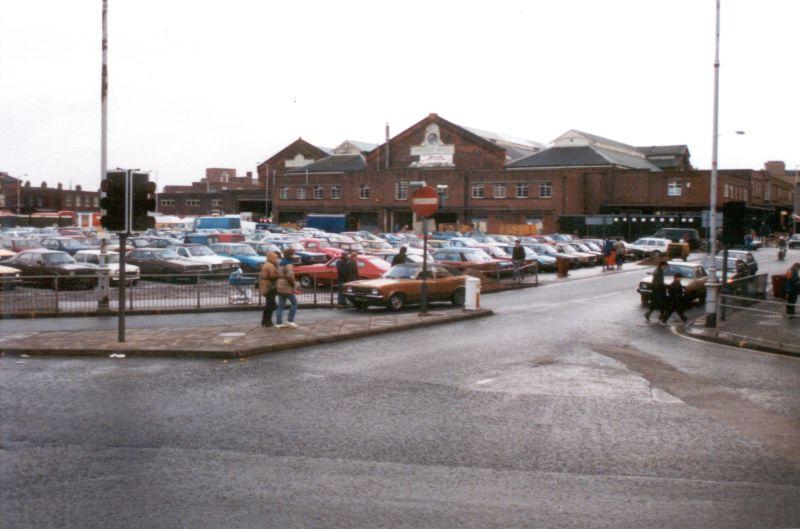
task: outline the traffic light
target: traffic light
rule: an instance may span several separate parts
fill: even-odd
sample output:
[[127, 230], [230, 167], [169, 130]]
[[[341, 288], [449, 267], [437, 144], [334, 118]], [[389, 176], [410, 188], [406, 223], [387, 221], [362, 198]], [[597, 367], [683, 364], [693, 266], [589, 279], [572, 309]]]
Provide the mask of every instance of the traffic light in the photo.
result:
[[101, 191], [100, 206], [102, 210], [101, 223], [102, 227], [109, 231], [123, 232], [126, 231], [125, 215], [125, 184], [127, 173], [126, 171], [116, 170], [118, 171], [108, 171], [105, 178], [101, 183]]
[[154, 219], [147, 214], [151, 211], [156, 209], [155, 196], [156, 186], [154, 182], [149, 181], [149, 174], [132, 172], [132, 224], [131, 229], [134, 231], [142, 231], [155, 226]]

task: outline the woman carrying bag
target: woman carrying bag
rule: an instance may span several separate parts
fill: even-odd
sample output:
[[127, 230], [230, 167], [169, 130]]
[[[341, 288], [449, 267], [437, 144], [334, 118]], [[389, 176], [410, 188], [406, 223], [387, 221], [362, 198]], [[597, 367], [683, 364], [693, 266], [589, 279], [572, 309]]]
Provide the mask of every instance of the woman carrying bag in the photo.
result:
[[[295, 251], [291, 248], [286, 248], [283, 252], [283, 257], [278, 264], [278, 277], [276, 286], [278, 299], [278, 304], [276, 316], [276, 328], [297, 328], [298, 326], [294, 321], [298, 305], [295, 293], [296, 284], [294, 276], [292, 255], [293, 257]], [[291, 303], [287, 323], [283, 324], [282, 316], [287, 300]]]
[[261, 295], [265, 297], [265, 304], [262, 316], [261, 326], [265, 327], [272, 327], [272, 314], [276, 307], [275, 299], [278, 274], [278, 254], [274, 252], [267, 252], [267, 259], [261, 268], [259, 276], [259, 290]]

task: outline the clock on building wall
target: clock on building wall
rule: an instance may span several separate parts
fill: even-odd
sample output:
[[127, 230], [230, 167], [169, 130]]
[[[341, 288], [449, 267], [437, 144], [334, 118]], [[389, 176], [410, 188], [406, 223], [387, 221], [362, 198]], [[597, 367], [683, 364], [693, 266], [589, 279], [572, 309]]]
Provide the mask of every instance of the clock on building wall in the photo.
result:
[[427, 143], [430, 145], [436, 145], [439, 143], [439, 139], [437, 134], [434, 132], [432, 132], [427, 135]]

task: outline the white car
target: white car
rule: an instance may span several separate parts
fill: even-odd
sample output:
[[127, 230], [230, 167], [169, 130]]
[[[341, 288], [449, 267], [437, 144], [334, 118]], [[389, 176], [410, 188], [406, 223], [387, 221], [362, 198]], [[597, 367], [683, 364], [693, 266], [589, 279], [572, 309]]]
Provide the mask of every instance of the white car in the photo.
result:
[[215, 254], [211, 249], [206, 246], [198, 244], [185, 244], [187, 245], [175, 246], [170, 248], [182, 257], [210, 265], [212, 272], [227, 275], [231, 273], [240, 266], [239, 260]]
[[[78, 263], [93, 265], [99, 268], [101, 263], [101, 251], [98, 249], [91, 249], [87, 250], [80, 250], [75, 253], [74, 258]], [[119, 283], [120, 273], [119, 260], [119, 256], [118, 252], [112, 251], [107, 251], [105, 255], [105, 261], [109, 268], [109, 275], [111, 284]], [[136, 284], [140, 278], [140, 270], [138, 266], [126, 263], [125, 267], [126, 277], [126, 283], [131, 284]]]
[[658, 257], [662, 255], [668, 255], [668, 248], [671, 243], [671, 239], [647, 237], [648, 238], [640, 238], [633, 243], [626, 246], [626, 251], [641, 257], [646, 257], [653, 256]]

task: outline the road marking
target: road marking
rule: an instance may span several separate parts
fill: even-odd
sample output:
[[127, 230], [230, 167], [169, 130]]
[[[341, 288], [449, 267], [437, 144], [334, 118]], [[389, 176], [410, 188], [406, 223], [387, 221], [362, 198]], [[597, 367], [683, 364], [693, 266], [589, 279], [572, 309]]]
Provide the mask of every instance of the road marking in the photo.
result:
[[488, 384], [497, 379], [493, 378], [486, 378], [488, 379], [483, 379], [476, 382], [475, 384], [479, 385], [483, 385]]

